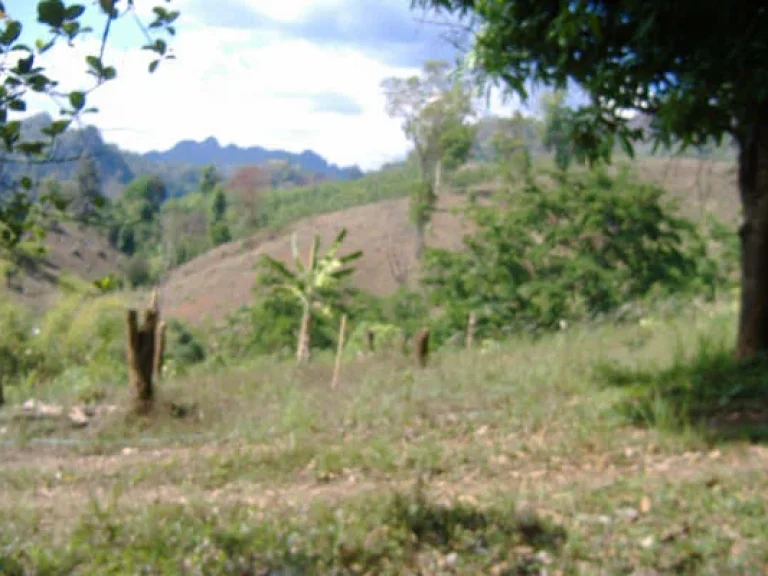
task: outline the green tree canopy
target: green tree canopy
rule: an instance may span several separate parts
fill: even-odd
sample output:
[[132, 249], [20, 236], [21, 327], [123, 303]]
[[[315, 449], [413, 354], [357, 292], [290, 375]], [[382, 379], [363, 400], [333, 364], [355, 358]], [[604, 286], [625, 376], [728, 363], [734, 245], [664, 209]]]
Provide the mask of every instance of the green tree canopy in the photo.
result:
[[739, 186], [745, 221], [740, 232], [742, 243], [742, 300], [737, 352], [743, 357], [768, 349], [768, 35], [768, 6], [762, 1], [681, 0], [674, 2], [646, 2], [637, 0], [552, 2], [533, 0], [413, 0], [412, 4], [471, 17], [476, 34], [465, 63], [489, 84], [496, 82], [526, 100], [530, 81], [565, 89], [572, 80], [586, 90], [592, 103], [574, 112], [569, 134], [581, 156], [591, 162], [609, 158], [616, 139], [629, 153], [643, 134], [628, 123], [627, 111], [651, 115], [650, 137], [656, 145], [704, 145], [730, 134], [739, 146]]
[[387, 111], [390, 115], [401, 119], [403, 131], [413, 146], [421, 175], [421, 180], [412, 193], [411, 216], [418, 230], [417, 254], [421, 255], [424, 229], [430, 219], [436, 203], [436, 189], [441, 168], [454, 169], [465, 161], [470, 152], [475, 136], [474, 127], [467, 123], [473, 112], [471, 85], [460, 74], [454, 74], [449, 63], [444, 61], [427, 61], [421, 75], [407, 78], [388, 78], [381, 83], [387, 100]]

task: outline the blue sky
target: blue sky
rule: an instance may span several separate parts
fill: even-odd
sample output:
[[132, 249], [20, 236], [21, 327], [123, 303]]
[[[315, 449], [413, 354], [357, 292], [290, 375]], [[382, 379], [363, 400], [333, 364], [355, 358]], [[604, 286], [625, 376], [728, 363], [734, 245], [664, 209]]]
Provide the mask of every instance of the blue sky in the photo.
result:
[[[153, 76], [146, 72], [151, 53], [135, 49], [143, 43], [135, 22], [130, 19], [119, 22], [107, 52], [107, 62], [118, 67], [118, 79], [94, 93], [92, 101], [101, 111], [88, 120], [101, 128], [106, 139], [136, 152], [167, 148], [182, 139], [201, 140], [214, 135], [222, 144], [257, 145], [300, 152], [309, 148], [340, 164], [357, 164], [368, 170], [404, 155], [408, 147], [397, 120], [387, 117], [380, 84], [385, 77], [415, 75], [426, 59], [453, 59], [456, 50], [444, 39], [445, 27], [424, 22], [430, 16], [410, 9], [410, 0], [172, 0], [169, 4], [156, 0], [136, 0], [138, 14], [146, 23], [152, 6], [160, 4], [182, 12], [173, 46], [178, 60], [164, 63]], [[75, 48], [61, 47], [45, 59], [47, 64], [72, 81], [63, 88], [75, 88], [85, 84], [83, 57], [98, 44], [95, 37]], [[34, 19], [36, 0], [6, 0], [9, 13], [27, 23]], [[509, 114], [513, 107], [493, 98], [492, 111]], [[34, 109], [52, 108], [50, 101], [34, 101]], [[40, 28], [25, 30], [25, 37], [39, 34]], [[100, 27], [100, 20], [90, 21]]]

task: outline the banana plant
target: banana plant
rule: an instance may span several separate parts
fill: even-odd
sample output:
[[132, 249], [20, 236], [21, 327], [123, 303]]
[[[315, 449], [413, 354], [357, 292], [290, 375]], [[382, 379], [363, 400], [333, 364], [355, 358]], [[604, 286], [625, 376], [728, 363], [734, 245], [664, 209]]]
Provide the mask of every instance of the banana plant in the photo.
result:
[[262, 256], [263, 264], [271, 274], [273, 281], [273, 289], [291, 294], [301, 305], [302, 315], [297, 347], [297, 363], [308, 362], [310, 357], [310, 332], [313, 314], [329, 317], [340, 305], [343, 294], [341, 290], [343, 281], [355, 272], [355, 268], [348, 265], [362, 256], [362, 250], [339, 257], [338, 253], [347, 234], [347, 230], [343, 228], [325, 254], [319, 258], [320, 239], [317, 235], [313, 238], [306, 266], [302, 261], [295, 232], [291, 238], [291, 244], [295, 270], [290, 270], [284, 263], [267, 255]]

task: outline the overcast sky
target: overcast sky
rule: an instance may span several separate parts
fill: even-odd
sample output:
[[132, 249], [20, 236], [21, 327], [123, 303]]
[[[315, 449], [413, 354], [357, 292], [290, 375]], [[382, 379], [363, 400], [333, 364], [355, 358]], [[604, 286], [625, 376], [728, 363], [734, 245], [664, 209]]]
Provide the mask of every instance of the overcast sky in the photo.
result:
[[[221, 143], [284, 149], [297, 152], [310, 148], [335, 163], [371, 169], [403, 156], [408, 147], [398, 121], [387, 117], [380, 82], [388, 76], [407, 76], [417, 73], [425, 60], [437, 58], [452, 59], [455, 51], [443, 37], [443, 27], [423, 22], [424, 13], [410, 10], [410, 0], [173, 0], [167, 7], [182, 11], [177, 36], [171, 41], [178, 60], [166, 62], [151, 76], [146, 69], [152, 53], [135, 49], [142, 43], [135, 21], [120, 21], [105, 59], [118, 67], [118, 79], [99, 89], [89, 102], [99, 107], [101, 111], [87, 120], [100, 128], [106, 139], [132, 151], [164, 150], [184, 139], [202, 140], [214, 135]], [[63, 45], [46, 58], [46, 64], [55, 68], [57, 78], [74, 78], [63, 88], [83, 87], [84, 54], [97, 43], [95, 38], [71, 49]], [[34, 1], [16, 0], [16, 12], [12, 2], [5, 2], [11, 15], [27, 23], [34, 19]], [[147, 22], [149, 8], [161, 0], [136, 0]], [[508, 113], [513, 107], [494, 100], [492, 111]], [[32, 109], [51, 108], [51, 102], [34, 101]], [[38, 31], [28, 28], [23, 37]]]

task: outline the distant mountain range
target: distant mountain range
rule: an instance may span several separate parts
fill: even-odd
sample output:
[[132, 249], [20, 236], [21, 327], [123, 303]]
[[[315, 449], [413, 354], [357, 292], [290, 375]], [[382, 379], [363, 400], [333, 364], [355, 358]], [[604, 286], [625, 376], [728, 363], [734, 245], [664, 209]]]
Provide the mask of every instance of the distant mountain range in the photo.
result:
[[[340, 167], [330, 163], [317, 153], [309, 150], [297, 154], [282, 150], [270, 150], [260, 147], [241, 148], [233, 145], [222, 147], [213, 136], [201, 142], [184, 140], [165, 152], [154, 151], [142, 154], [122, 150], [115, 145], [105, 142], [99, 130], [91, 125], [81, 129], [70, 130], [58, 138], [52, 155], [57, 161], [51, 164], [33, 165], [16, 162], [1, 162], [3, 179], [11, 179], [23, 173], [39, 180], [48, 177], [64, 180], [74, 177], [77, 162], [66, 160], [86, 153], [93, 157], [98, 167], [106, 196], [114, 197], [119, 194], [123, 186], [140, 174], [154, 173], [163, 178], [171, 196], [182, 196], [194, 190], [197, 184], [201, 167], [208, 164], [214, 164], [224, 176], [232, 175], [238, 167], [278, 162], [289, 164], [319, 180], [349, 180], [361, 177], [364, 173], [356, 166]], [[39, 114], [26, 119], [22, 124], [22, 134], [25, 139], [38, 137], [40, 129], [52, 121], [48, 114]]]
[[259, 146], [241, 148], [235, 145], [221, 146], [216, 138], [210, 137], [200, 142], [186, 140], [179, 142], [172, 148], [163, 152], [152, 151], [143, 155], [146, 159], [156, 162], [200, 165], [213, 164], [224, 170], [246, 165], [259, 165], [273, 160], [286, 161], [299, 167], [305, 171], [321, 175], [331, 179], [354, 179], [362, 176], [362, 172], [358, 166], [342, 167], [331, 164], [318, 154], [310, 150], [306, 150], [298, 154], [280, 150], [269, 150]]

